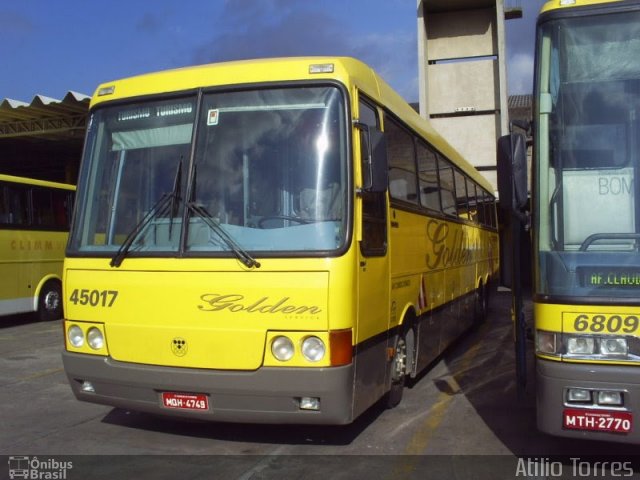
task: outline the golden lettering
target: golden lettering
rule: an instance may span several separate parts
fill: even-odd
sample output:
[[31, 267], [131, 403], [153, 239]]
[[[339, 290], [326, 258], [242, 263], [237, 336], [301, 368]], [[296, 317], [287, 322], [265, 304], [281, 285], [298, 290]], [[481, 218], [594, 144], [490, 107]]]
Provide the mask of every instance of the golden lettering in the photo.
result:
[[215, 293], [202, 294], [200, 298], [203, 304], [197, 306], [200, 311], [217, 312], [226, 310], [233, 313], [244, 312], [251, 313], [274, 314], [278, 313], [285, 314], [318, 314], [322, 312], [322, 309], [314, 305], [296, 305], [290, 303], [290, 297], [283, 297], [274, 302], [268, 297], [263, 297], [253, 302], [247, 301], [243, 295], [237, 294], [229, 294], [223, 295]]

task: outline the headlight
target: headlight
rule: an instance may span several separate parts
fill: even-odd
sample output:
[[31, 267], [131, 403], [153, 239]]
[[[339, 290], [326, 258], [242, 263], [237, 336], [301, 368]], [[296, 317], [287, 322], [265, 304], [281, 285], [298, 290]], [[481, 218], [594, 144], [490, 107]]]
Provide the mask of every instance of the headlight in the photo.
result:
[[98, 350], [104, 347], [104, 338], [102, 333], [99, 329], [95, 327], [91, 327], [87, 333], [87, 341], [90, 347], [94, 349], [94, 350]]
[[313, 362], [321, 361], [324, 357], [326, 350], [324, 342], [320, 338], [312, 336], [305, 339], [302, 344], [302, 354], [308, 361]]
[[293, 357], [294, 353], [294, 347], [292, 341], [288, 338], [283, 336], [279, 336], [274, 338], [272, 342], [271, 349], [273, 356], [280, 361], [288, 361]]
[[588, 357], [595, 360], [604, 360], [608, 359], [615, 360], [629, 360], [637, 358], [637, 353], [630, 349], [627, 338], [608, 335], [592, 335], [564, 334], [563, 339], [566, 357], [584, 358]]
[[640, 361], [640, 342], [633, 343], [635, 339], [621, 336], [590, 334], [564, 333], [536, 330], [536, 353], [541, 355], [554, 356], [560, 359], [564, 357], [568, 360], [600, 360], [623, 361]]
[[574, 337], [568, 337], [567, 342], [567, 354], [572, 355], [591, 355], [595, 353], [595, 339], [592, 337], [581, 337], [578, 336]]
[[606, 405], [623, 406], [623, 392], [619, 391], [597, 391], [597, 401], [598, 405]]
[[79, 349], [84, 343], [84, 335], [82, 329], [76, 325], [72, 325], [67, 332], [67, 337], [71, 345]]
[[600, 353], [603, 355], [627, 355], [628, 351], [627, 340], [624, 338], [617, 338], [602, 338], [600, 341]]
[[573, 403], [592, 403], [592, 393], [589, 389], [575, 388], [569, 388], [567, 392], [567, 401]]

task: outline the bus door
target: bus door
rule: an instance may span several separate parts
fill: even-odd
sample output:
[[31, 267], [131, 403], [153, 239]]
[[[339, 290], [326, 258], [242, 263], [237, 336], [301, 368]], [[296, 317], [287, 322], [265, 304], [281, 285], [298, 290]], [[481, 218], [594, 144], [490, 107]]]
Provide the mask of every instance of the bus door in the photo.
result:
[[[388, 254], [387, 201], [386, 184], [374, 186], [371, 171], [366, 159], [373, 156], [375, 138], [381, 138], [378, 119], [375, 109], [367, 103], [360, 101], [360, 128], [355, 131], [360, 133], [360, 145], [363, 174], [363, 187], [360, 193], [361, 205], [360, 225], [358, 227], [362, 233], [358, 248], [357, 310], [358, 316], [355, 342], [359, 349], [356, 353], [356, 381], [359, 394], [355, 401], [355, 412], [361, 412], [384, 393], [387, 367], [386, 349], [389, 340], [386, 336], [388, 331], [390, 317], [389, 294], [390, 275]], [[383, 147], [377, 151], [385, 151]], [[386, 174], [386, 164], [384, 168]]]
[[[0, 261], [6, 274], [0, 280], [0, 291], [5, 292], [0, 300], [8, 300], [28, 296], [30, 292], [27, 287], [29, 281], [20, 265], [23, 260], [22, 240], [24, 240], [18, 230], [25, 228], [29, 224], [28, 209], [28, 189], [23, 187], [9, 184], [0, 185], [0, 224], [4, 225], [1, 233], [4, 241], [9, 248], [5, 248], [0, 255]], [[6, 306], [9, 311], [11, 307]]]

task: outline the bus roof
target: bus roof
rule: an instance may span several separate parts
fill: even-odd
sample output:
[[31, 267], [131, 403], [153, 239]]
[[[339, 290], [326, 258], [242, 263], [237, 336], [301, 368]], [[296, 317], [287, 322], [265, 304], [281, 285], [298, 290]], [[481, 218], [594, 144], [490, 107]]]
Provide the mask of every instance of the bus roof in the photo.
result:
[[76, 189], [75, 185], [57, 182], [50, 181], [17, 176], [2, 174], [0, 174], [0, 181], [30, 185], [45, 187], [65, 189], [70, 190], [74, 190]]
[[580, 7], [598, 5], [608, 3], [620, 2], [622, 0], [550, 0], [545, 3], [542, 7], [540, 13], [544, 13], [548, 11], [559, 9]]
[[91, 100], [91, 108], [106, 102], [150, 95], [192, 90], [209, 87], [246, 84], [264, 84], [289, 81], [318, 80], [334, 80], [344, 84], [350, 92], [355, 87], [399, 117], [402, 121], [429, 140], [434, 147], [440, 151], [489, 192], [493, 194], [493, 188], [489, 182], [470, 165], [453, 147], [368, 65], [354, 58], [348, 57], [289, 57], [281, 58], [243, 60], [201, 65], [157, 72], [104, 83], [97, 88]]

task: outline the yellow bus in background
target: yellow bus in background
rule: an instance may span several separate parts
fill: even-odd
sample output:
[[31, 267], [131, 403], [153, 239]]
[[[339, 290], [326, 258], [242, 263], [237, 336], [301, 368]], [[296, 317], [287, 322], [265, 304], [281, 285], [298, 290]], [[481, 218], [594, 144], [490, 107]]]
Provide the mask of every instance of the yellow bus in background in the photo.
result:
[[493, 187], [368, 66], [354, 59], [311, 57], [228, 62], [143, 75], [100, 85], [93, 97], [78, 190], [77, 207], [65, 261], [65, 370], [75, 396], [81, 400], [154, 413], [233, 422], [347, 424], [383, 397], [390, 407], [400, 402], [406, 377], [415, 377], [470, 325], [486, 316], [489, 293], [497, 278], [499, 253]]
[[75, 187], [72, 185], [0, 174], [0, 315], [6, 315], [30, 312], [37, 312], [39, 320], [53, 320], [62, 318], [62, 267], [70, 223]]
[[640, 36], [640, 3], [636, 1], [556, 0], [544, 4], [537, 23], [537, 37], [534, 136], [534, 173], [532, 198], [534, 259], [534, 307], [537, 363], [537, 421], [539, 429], [552, 435], [619, 442], [640, 443], [640, 205], [638, 176], [640, 171]]

